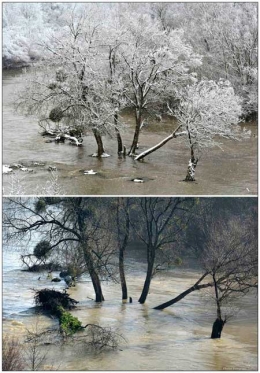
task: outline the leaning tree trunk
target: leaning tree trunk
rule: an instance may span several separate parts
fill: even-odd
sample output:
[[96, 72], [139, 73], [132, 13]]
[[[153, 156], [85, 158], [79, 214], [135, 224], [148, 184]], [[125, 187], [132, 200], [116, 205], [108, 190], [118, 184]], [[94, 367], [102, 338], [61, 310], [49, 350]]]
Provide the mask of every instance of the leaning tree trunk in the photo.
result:
[[155, 258], [155, 248], [153, 247], [149, 248], [147, 248], [148, 252], [147, 254], [148, 260], [148, 264], [145, 282], [143, 288], [141, 295], [138, 301], [142, 304], [145, 303], [149, 290], [152, 277], [153, 273], [154, 262]]
[[156, 307], [153, 308], [157, 310], [162, 310], [178, 302], [189, 294], [195, 291], [203, 289], [209, 287], [213, 286], [213, 283], [210, 283], [199, 285], [202, 280], [209, 274], [206, 271], [201, 277], [194, 285], [183, 292], [173, 299], [160, 305]]
[[94, 267], [94, 262], [91, 253], [89, 253], [88, 249], [84, 248], [84, 258], [91, 278], [95, 293], [95, 300], [96, 302], [100, 302], [104, 301], [104, 297], [102, 292], [101, 283], [97, 271], [96, 273], [96, 269]]
[[104, 301], [104, 297], [102, 291], [100, 280], [96, 272], [97, 271], [92, 271], [91, 270], [90, 275], [93, 285], [94, 289], [96, 298], [95, 299], [96, 302], [100, 302]]
[[138, 146], [138, 143], [141, 126], [142, 120], [142, 112], [140, 108], [136, 108], [136, 114], [135, 116], [136, 120], [136, 124], [134, 136], [133, 140], [129, 153], [128, 153], [130, 156], [135, 155], [135, 152]]
[[179, 125], [174, 131], [174, 132], [159, 143], [154, 146], [143, 152], [137, 156], [136, 155], [135, 160], [140, 160], [147, 156], [148, 155], [152, 153], [163, 146], [164, 145], [169, 141], [174, 138], [175, 138], [184, 134], [186, 132], [177, 133], [177, 132], [182, 125]]
[[97, 157], [101, 157], [103, 153], [104, 154], [105, 153], [103, 145], [102, 138], [100, 134], [100, 133], [97, 128], [93, 128], [93, 130], [92, 130], [97, 143], [98, 148], [97, 153]]

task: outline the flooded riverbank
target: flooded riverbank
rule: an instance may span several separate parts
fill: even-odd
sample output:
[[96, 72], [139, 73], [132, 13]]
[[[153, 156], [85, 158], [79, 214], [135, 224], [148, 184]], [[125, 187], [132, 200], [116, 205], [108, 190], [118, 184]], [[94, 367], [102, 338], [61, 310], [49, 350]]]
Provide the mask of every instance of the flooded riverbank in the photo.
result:
[[[92, 135], [85, 136], [82, 148], [63, 144], [45, 143], [46, 139], [40, 136], [36, 118], [19, 115], [15, 112], [12, 104], [15, 92], [23, 87], [25, 76], [18, 71], [4, 71], [3, 76], [3, 164], [21, 163], [28, 166], [34, 162], [42, 163], [43, 167], [34, 167], [31, 173], [15, 170], [15, 178], [20, 182], [22, 193], [27, 194], [43, 194], [42, 190], [51, 177], [48, 167], [53, 166], [57, 168], [58, 181], [62, 194], [75, 195], [184, 195], [255, 195], [257, 191], [257, 127], [253, 125], [246, 125], [253, 132], [249, 139], [240, 142], [223, 140], [222, 150], [215, 148], [211, 150], [201, 158], [196, 171], [196, 182], [190, 183], [183, 182], [186, 172], [189, 156], [189, 150], [184, 143], [175, 138], [163, 147], [146, 158], [144, 162], [134, 161], [130, 156], [118, 158], [116, 138], [104, 137], [105, 150], [111, 157], [100, 159], [90, 157], [97, 149]], [[169, 134], [176, 125], [175, 121], [170, 122], [164, 118], [161, 123], [152, 123], [142, 131], [140, 138], [140, 152], [156, 144]], [[123, 141], [128, 149], [132, 141], [134, 120], [132, 115], [126, 113], [123, 117], [124, 127], [122, 131]], [[9, 195], [14, 183], [13, 175], [3, 175], [4, 194]], [[84, 175], [83, 170], [93, 170], [98, 173], [94, 175]], [[144, 178], [144, 183], [133, 183], [134, 178]]]
[[[153, 310], [154, 306], [172, 298], [193, 284], [198, 277], [196, 270], [187, 268], [180, 268], [157, 276], [153, 279], [147, 302], [143, 305], [139, 304], [138, 300], [145, 276], [145, 263], [139, 263], [128, 257], [127, 264], [127, 279], [129, 295], [133, 298], [133, 303], [122, 304], [121, 297], [120, 285], [110, 282], [103, 282], [104, 295], [106, 300], [101, 304], [96, 304], [89, 298], [93, 298], [92, 284], [85, 278], [80, 281], [75, 288], [70, 289], [70, 296], [79, 301], [77, 309], [72, 312], [83, 324], [94, 323], [118, 331], [127, 341], [120, 346], [119, 351], [104, 351], [99, 354], [94, 354], [85, 345], [55, 345], [50, 348], [45, 347], [48, 355], [44, 362], [45, 367], [53, 366], [57, 370], [257, 370], [257, 299], [253, 294], [245, 297], [237, 304], [241, 311], [225, 325], [221, 340], [210, 340], [212, 324], [216, 316], [216, 309], [204, 292], [193, 293], [175, 305], [162, 311]], [[51, 283], [46, 277], [47, 273], [42, 273], [39, 281], [39, 274], [35, 273], [21, 272], [18, 259], [19, 255], [6, 253], [4, 257], [3, 282], [3, 332], [23, 338], [27, 328], [31, 329], [37, 321], [39, 327], [44, 328], [57, 326], [57, 321], [42, 315], [37, 318], [33, 311], [33, 288], [55, 287], [58, 291], [65, 287], [64, 282], [56, 284]]]

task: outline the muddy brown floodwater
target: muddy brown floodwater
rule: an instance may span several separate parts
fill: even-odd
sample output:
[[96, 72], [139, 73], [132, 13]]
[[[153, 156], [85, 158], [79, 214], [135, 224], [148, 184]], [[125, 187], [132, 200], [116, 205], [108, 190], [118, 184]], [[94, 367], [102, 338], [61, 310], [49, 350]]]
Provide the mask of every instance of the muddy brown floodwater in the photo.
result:
[[[49, 352], [44, 362], [45, 368], [52, 367], [59, 370], [204, 370], [257, 370], [257, 296], [250, 294], [237, 301], [236, 308], [240, 311], [225, 325], [221, 340], [210, 340], [212, 324], [216, 317], [216, 310], [209, 292], [194, 292], [178, 303], [162, 311], [153, 310], [153, 307], [172, 298], [192, 285], [200, 275], [196, 270], [188, 268], [180, 268], [165, 272], [153, 278], [146, 304], [142, 305], [138, 302], [145, 276], [146, 264], [130, 258], [127, 261], [127, 281], [129, 294], [133, 299], [133, 303], [122, 304], [120, 284], [102, 282], [105, 301], [101, 304], [96, 304], [90, 298], [94, 297], [92, 284], [86, 279], [82, 279], [75, 287], [69, 290], [71, 296], [79, 302], [77, 309], [71, 312], [84, 324], [92, 323], [111, 328], [123, 335], [126, 340], [117, 351], [104, 351], [98, 354], [93, 353], [86, 346], [77, 344], [44, 346], [43, 349]], [[65, 287], [65, 283], [50, 284], [46, 277], [47, 273], [40, 275], [42, 280], [38, 281], [39, 274], [35, 273], [21, 272], [19, 268], [19, 255], [10, 252], [4, 255], [3, 284], [3, 332], [23, 339], [27, 328], [32, 331], [37, 321], [39, 329], [58, 325], [57, 321], [41, 314], [38, 318], [33, 312], [33, 287], [38, 289], [53, 286], [60, 290]], [[22, 290], [18, 284], [23, 284]]]
[[[169, 142], [163, 147], [147, 157], [143, 162], [134, 161], [130, 156], [118, 158], [116, 138], [104, 137], [105, 151], [112, 156], [100, 160], [90, 156], [97, 150], [92, 135], [84, 137], [83, 146], [79, 148], [65, 144], [45, 143], [46, 139], [40, 136], [36, 117], [25, 117], [16, 113], [12, 105], [15, 94], [18, 90], [22, 89], [27, 76], [19, 71], [3, 71], [3, 164], [21, 163], [30, 166], [32, 162], [44, 163], [44, 166], [33, 167], [34, 172], [30, 173], [15, 170], [15, 176], [3, 175], [4, 194], [10, 194], [15, 180], [21, 185], [20, 191], [16, 193], [13, 186], [14, 194], [34, 194], [43, 194], [42, 190], [50, 179], [50, 174], [47, 169], [49, 165], [57, 167], [58, 182], [61, 188], [61, 193], [69, 195], [212, 195], [257, 195], [257, 125], [245, 125], [252, 130], [251, 138], [240, 142], [223, 140], [222, 150], [215, 148], [211, 150], [201, 158], [196, 171], [196, 182], [190, 183], [183, 182], [186, 172], [189, 156], [189, 150], [181, 140], [175, 139]], [[160, 123], [152, 123], [144, 129], [140, 137], [140, 152], [157, 143], [167, 136], [176, 125], [173, 120], [165, 119]], [[126, 112], [123, 116], [124, 128], [122, 135], [125, 144], [128, 149], [132, 140], [134, 125], [134, 117]], [[84, 175], [83, 170], [92, 170], [97, 171], [97, 175]], [[143, 178], [145, 183], [133, 183], [133, 178]]]

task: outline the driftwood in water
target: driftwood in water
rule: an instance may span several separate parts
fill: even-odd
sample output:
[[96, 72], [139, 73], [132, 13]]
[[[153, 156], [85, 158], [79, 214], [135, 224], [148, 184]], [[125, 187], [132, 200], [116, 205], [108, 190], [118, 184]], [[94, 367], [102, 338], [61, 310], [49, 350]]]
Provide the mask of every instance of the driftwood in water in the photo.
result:
[[71, 141], [71, 143], [73, 143], [77, 146], [81, 146], [83, 141], [84, 140], [80, 137], [81, 138], [76, 138], [75, 136], [71, 136], [63, 133], [58, 134], [55, 138], [55, 142], [64, 142], [66, 139]]
[[55, 143], [56, 142], [64, 142], [65, 140], [69, 140], [74, 144], [77, 146], [81, 146], [83, 141], [82, 136], [82, 128], [79, 127], [79, 128], [71, 126], [66, 126], [62, 127], [58, 125], [54, 127], [50, 125], [48, 119], [41, 119], [43, 120], [39, 121], [39, 125], [42, 129], [41, 135], [50, 137], [54, 138]]

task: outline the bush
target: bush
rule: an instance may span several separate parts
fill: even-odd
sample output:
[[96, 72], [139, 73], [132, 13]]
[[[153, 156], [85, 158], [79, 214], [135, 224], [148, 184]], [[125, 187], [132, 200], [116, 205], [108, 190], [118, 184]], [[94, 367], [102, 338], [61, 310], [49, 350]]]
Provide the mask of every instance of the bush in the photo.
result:
[[42, 199], [38, 199], [40, 200], [37, 200], [34, 207], [35, 207], [35, 209], [36, 213], [40, 213], [44, 211], [46, 207], [46, 204], [44, 200]]
[[61, 332], [66, 334], [67, 335], [71, 335], [82, 329], [82, 324], [76, 317], [72, 316], [69, 312], [65, 311], [62, 307], [59, 306], [58, 308], [58, 312], [60, 312], [59, 323], [60, 321], [60, 330]]
[[51, 246], [49, 242], [44, 240], [42, 241], [40, 241], [35, 247], [33, 252], [34, 256], [38, 259], [42, 259], [47, 257], [47, 255], [51, 249]]
[[180, 257], [176, 257], [174, 261], [174, 264], [177, 266], [181, 266], [183, 262], [181, 258]]
[[49, 115], [49, 119], [54, 122], [58, 122], [62, 119], [64, 115], [62, 109], [61, 109], [57, 107], [55, 108], [54, 108], [50, 111]]
[[14, 338], [11, 338], [6, 335], [7, 336], [3, 336], [2, 345], [2, 371], [20, 371], [24, 369], [24, 364], [22, 354], [22, 347], [18, 340]]

